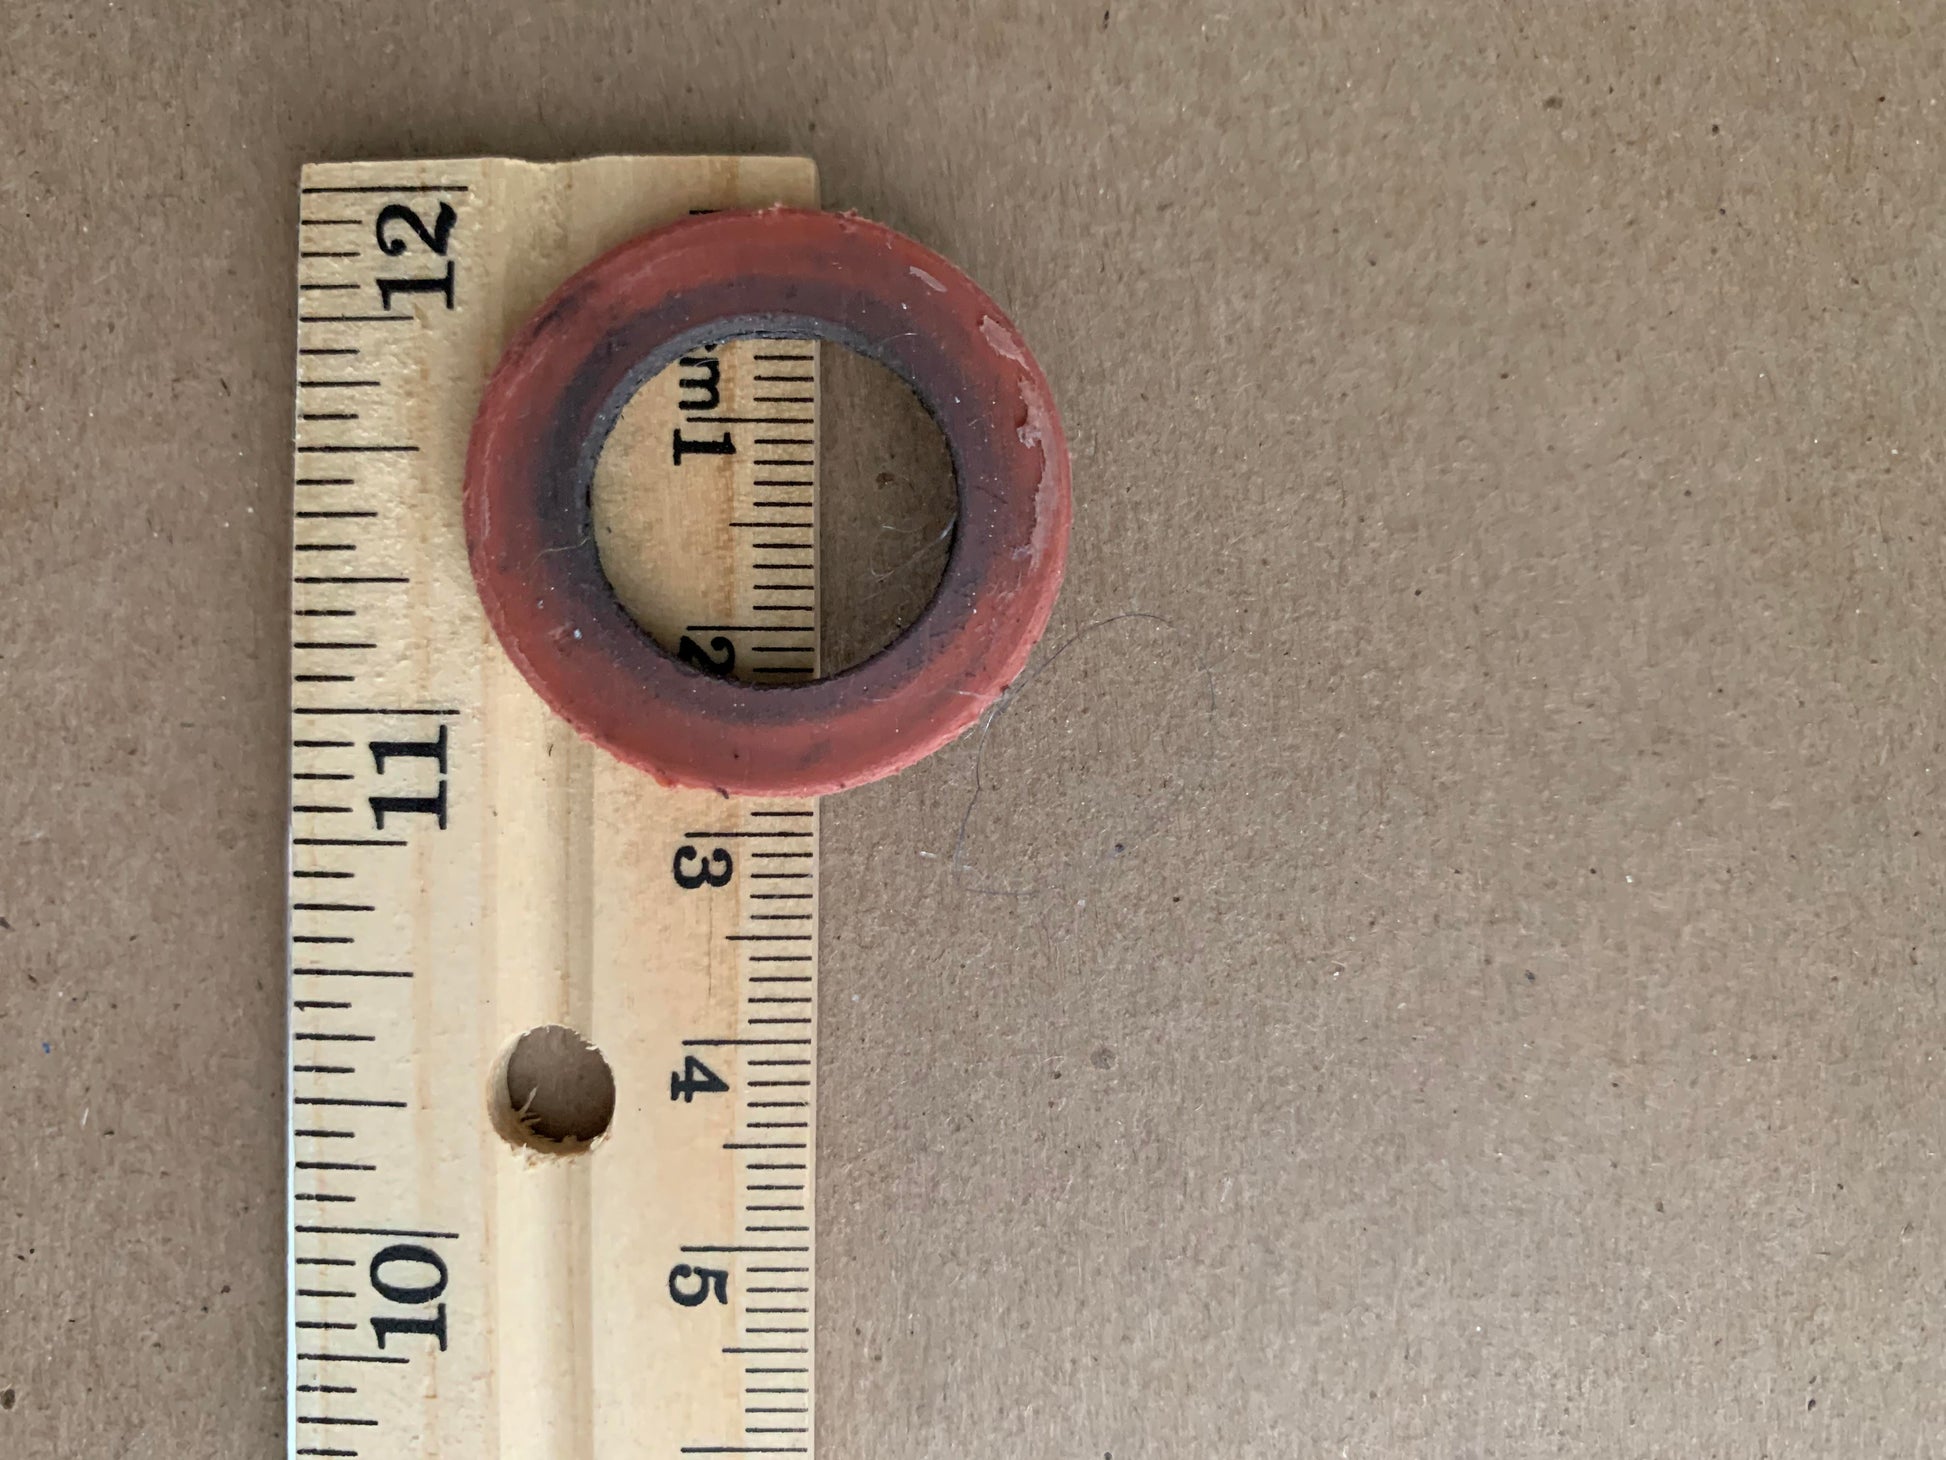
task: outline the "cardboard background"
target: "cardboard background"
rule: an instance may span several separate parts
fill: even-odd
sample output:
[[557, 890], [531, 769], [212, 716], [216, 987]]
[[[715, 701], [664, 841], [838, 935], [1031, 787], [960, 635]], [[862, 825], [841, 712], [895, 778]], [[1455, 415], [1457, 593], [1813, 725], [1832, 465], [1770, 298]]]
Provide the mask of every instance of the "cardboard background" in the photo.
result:
[[281, 942], [286, 539], [295, 169], [307, 157], [803, 150], [819, 160], [827, 202], [879, 217], [953, 256], [1009, 307], [1055, 382], [1075, 448], [1073, 568], [1038, 674], [987, 736], [828, 806], [820, 1262], [821, 1448], [828, 1457], [1926, 1455], [1946, 1428], [1940, 1065], [1942, 564], [1938, 480], [1941, 15], [1937, 7], [1773, 5], [1035, 5], [49, 5], [12, 0], [0, 20], [0, 1042], [0, 1454], [262, 1457], [281, 1446]]

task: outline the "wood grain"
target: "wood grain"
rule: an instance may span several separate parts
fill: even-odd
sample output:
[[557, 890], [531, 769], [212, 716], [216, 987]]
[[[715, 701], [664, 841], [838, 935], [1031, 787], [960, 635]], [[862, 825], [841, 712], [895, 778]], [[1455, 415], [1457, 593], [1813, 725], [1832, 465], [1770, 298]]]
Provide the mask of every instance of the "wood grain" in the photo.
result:
[[[586, 1460], [720, 1452], [808, 1454], [810, 1447], [816, 812], [812, 802], [753, 802], [661, 788], [580, 741], [529, 690], [486, 630], [468, 570], [458, 503], [463, 455], [481, 385], [507, 334], [562, 278], [624, 238], [697, 209], [816, 199], [813, 167], [792, 159], [605, 158], [548, 167], [494, 160], [307, 167], [301, 232], [293, 742], [293, 1444], [297, 1453]], [[670, 461], [682, 367], [645, 385], [605, 451], [595, 489], [599, 533], [611, 576], [628, 607], [673, 652], [687, 633], [763, 620], [768, 633], [726, 627], [741, 672], [815, 673], [816, 609], [760, 614], [777, 532], [794, 533], [795, 580], [815, 584], [815, 493], [790, 510], [753, 507], [754, 450]], [[617, 1088], [613, 1125], [590, 1147], [538, 1148], [505, 1098], [507, 1052], [524, 1031], [549, 1024], [576, 1030], [603, 1053]], [[732, 409], [777, 346], [753, 340], [717, 348], [711, 369]], [[674, 1097], [690, 1056], [730, 1088]], [[802, 391], [815, 393], [815, 347], [792, 344]], [[446, 280], [452, 291], [385, 287], [388, 279]], [[814, 404], [798, 448], [814, 458]], [[778, 532], [742, 531], [754, 512]]]

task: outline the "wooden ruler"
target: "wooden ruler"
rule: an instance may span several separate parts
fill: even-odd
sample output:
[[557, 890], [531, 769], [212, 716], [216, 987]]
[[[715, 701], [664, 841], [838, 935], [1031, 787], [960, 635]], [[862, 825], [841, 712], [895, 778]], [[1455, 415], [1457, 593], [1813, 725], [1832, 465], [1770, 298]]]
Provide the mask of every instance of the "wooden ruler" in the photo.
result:
[[[616, 242], [692, 211], [780, 202], [816, 205], [815, 169], [802, 159], [606, 158], [550, 166], [497, 160], [309, 166], [302, 177], [292, 632], [290, 1450], [296, 1456], [535, 1459], [811, 1454], [817, 819], [815, 803], [741, 800], [662, 788], [581, 742], [542, 705], [499, 651], [476, 600], [461, 528], [462, 463], [480, 389], [509, 333], [565, 278]], [[640, 391], [609, 442], [595, 480], [597, 530], [617, 593], [665, 647], [711, 670], [778, 682], [817, 673], [816, 346], [747, 340], [698, 351]], [[612, 1074], [612, 1119], [593, 1142], [545, 1140], [536, 1115], [574, 1085], [597, 1106]], [[569, 1039], [528, 1043], [508, 1066], [521, 1035], [553, 1025], [577, 1032], [602, 1058]]]

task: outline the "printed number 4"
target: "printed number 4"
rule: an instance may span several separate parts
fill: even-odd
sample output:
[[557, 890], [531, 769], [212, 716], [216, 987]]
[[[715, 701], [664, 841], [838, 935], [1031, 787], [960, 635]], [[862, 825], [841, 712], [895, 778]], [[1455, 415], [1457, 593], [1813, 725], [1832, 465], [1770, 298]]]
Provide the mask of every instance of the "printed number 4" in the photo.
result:
[[679, 1073], [671, 1072], [670, 1099], [690, 1103], [696, 1094], [727, 1093], [731, 1087], [703, 1062], [694, 1056], [685, 1056], [684, 1069]]

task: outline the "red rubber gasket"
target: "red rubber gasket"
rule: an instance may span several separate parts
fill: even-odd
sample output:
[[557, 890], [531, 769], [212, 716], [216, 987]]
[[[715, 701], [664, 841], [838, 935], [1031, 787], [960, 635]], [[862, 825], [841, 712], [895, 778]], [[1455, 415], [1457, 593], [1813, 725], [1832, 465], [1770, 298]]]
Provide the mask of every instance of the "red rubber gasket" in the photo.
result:
[[[488, 383], [473, 428], [466, 465], [465, 525], [472, 570], [486, 613], [509, 656], [542, 698], [583, 736], [664, 782], [751, 796], [817, 795], [866, 783], [906, 767], [968, 729], [1019, 674], [1047, 622], [1063, 573], [1071, 511], [1068, 449], [1049, 388], [1017, 330], [985, 293], [952, 264], [905, 236], [854, 216], [781, 208], [691, 217], [624, 243], [569, 280], [514, 337]], [[689, 350], [710, 342], [749, 337], [832, 339], [881, 363], [908, 383], [939, 424], [954, 461], [959, 503], [954, 542], [936, 597], [906, 633], [868, 661], [829, 679], [764, 687], [710, 677], [665, 653], [618, 603], [595, 549], [589, 495], [595, 460], [621, 409], [640, 385]]]

